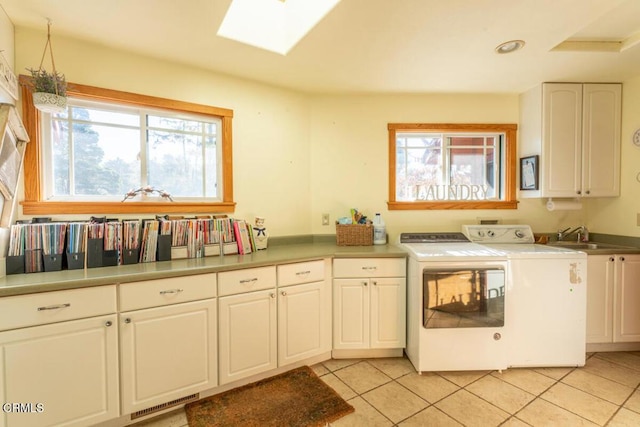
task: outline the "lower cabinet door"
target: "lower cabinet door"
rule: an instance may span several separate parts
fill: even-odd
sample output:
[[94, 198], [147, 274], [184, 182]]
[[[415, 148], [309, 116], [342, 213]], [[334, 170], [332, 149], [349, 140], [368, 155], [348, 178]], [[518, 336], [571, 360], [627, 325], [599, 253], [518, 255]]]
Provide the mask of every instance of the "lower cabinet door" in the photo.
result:
[[373, 278], [370, 283], [370, 306], [371, 324], [370, 328], [371, 332], [370, 343], [371, 348], [404, 348], [406, 345], [406, 278]]
[[328, 292], [324, 281], [286, 287], [278, 289], [278, 366], [282, 366], [329, 351], [330, 351], [330, 307], [327, 300]]
[[615, 297], [614, 313], [614, 342], [636, 342], [640, 341], [640, 255], [634, 254], [617, 254], [615, 262], [615, 289], [614, 293]]
[[609, 343], [613, 342], [613, 323], [615, 255], [589, 255], [587, 259], [587, 300], [586, 323], [586, 343]]
[[272, 369], [277, 368], [277, 348], [276, 289], [269, 289], [250, 293], [221, 297], [219, 299], [219, 381], [221, 385], [230, 383], [237, 380]]
[[0, 385], [0, 401], [5, 405], [0, 413], [0, 427], [66, 426], [90, 426], [119, 416], [118, 395], [118, 364], [116, 314], [15, 330], [0, 333]]
[[368, 349], [370, 346], [370, 328], [369, 279], [334, 279], [333, 312], [333, 349]]
[[122, 387], [122, 414], [133, 413], [159, 404], [168, 402], [217, 386], [216, 315], [216, 299], [198, 301], [123, 313], [120, 314], [121, 363]]

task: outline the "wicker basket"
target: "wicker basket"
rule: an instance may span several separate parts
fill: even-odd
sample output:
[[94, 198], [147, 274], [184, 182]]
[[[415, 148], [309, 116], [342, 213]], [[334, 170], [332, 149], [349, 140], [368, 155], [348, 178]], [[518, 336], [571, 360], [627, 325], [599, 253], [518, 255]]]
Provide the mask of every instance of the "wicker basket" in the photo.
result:
[[370, 224], [340, 224], [336, 223], [336, 241], [338, 246], [369, 246], [373, 245], [373, 226]]

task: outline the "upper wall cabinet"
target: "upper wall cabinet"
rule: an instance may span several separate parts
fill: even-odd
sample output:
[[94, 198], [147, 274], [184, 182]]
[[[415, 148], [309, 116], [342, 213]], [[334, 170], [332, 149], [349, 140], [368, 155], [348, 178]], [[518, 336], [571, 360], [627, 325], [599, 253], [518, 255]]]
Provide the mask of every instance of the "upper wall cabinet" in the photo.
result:
[[620, 164], [621, 88], [621, 84], [545, 83], [520, 96], [520, 157], [539, 155], [539, 184], [537, 190], [520, 190], [520, 197], [602, 197], [619, 196]]

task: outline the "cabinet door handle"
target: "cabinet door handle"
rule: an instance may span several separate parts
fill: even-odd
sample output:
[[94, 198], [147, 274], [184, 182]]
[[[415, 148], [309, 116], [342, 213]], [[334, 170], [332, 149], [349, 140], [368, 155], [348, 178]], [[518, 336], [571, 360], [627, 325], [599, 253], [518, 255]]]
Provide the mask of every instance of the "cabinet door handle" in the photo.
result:
[[368, 282], [365, 281], [361, 283], [366, 287], [367, 285], [368, 287]]
[[254, 282], [258, 280], [258, 278], [253, 278], [249, 279], [245, 279], [239, 281], [241, 282], [238, 282], [242, 284]]
[[585, 193], [585, 194], [589, 195], [590, 194], [590, 190], [586, 190]]
[[159, 295], [169, 294], [173, 294], [180, 293], [184, 291], [183, 289], [176, 288], [176, 289], [165, 290], [158, 292], [161, 294]]
[[621, 261], [625, 261], [625, 257], [622, 256], [618, 259]]
[[581, 191], [579, 190], [575, 193], [579, 195], [581, 194]]
[[48, 306], [39, 307], [38, 306], [37, 311], [54, 310], [70, 307], [72, 305], [69, 303], [63, 303], [65, 304], [60, 304]]
[[372, 282], [374, 286], [377, 286], [377, 281], [374, 281]]
[[610, 257], [609, 260], [610, 262], [614, 262], [615, 260], [615, 258], [614, 257]]
[[128, 324], [131, 323], [132, 319], [131, 321], [131, 318], [125, 318], [124, 321], [124, 323]]
[[287, 294], [287, 292], [286, 291], [282, 291], [281, 294], [282, 296], [286, 296]]
[[297, 275], [306, 275], [311, 273], [311, 271], [309, 270], [305, 270], [307, 271], [303, 271], [295, 273]]
[[270, 293], [270, 296], [272, 299], [276, 297], [275, 293]]
[[110, 321], [106, 321], [105, 324], [106, 327], [108, 327], [112, 326], [112, 322]]

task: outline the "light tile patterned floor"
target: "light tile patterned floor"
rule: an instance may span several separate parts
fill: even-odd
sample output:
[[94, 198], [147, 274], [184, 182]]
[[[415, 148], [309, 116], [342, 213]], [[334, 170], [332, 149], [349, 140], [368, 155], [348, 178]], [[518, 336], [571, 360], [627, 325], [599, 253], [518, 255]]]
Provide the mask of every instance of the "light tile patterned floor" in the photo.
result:
[[[332, 360], [313, 366], [314, 371], [356, 409], [353, 413], [330, 425], [337, 427], [408, 426], [504, 426], [508, 427], [529, 426], [553, 427], [590, 426], [640, 426], [640, 352], [590, 353], [584, 368], [509, 369], [504, 371], [448, 372], [417, 374], [406, 358], [353, 360]], [[136, 425], [136, 427], [187, 427], [183, 409]]]

